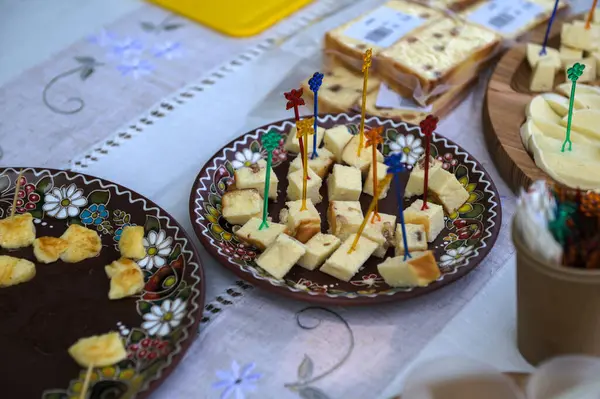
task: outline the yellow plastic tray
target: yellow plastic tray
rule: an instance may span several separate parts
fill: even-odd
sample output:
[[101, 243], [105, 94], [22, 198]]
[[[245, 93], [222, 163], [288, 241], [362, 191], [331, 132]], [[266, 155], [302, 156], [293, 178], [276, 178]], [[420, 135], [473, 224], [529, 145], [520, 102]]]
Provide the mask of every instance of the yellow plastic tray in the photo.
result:
[[244, 37], [256, 35], [302, 7], [315, 0], [210, 0], [148, 0], [225, 34], [237, 37]]

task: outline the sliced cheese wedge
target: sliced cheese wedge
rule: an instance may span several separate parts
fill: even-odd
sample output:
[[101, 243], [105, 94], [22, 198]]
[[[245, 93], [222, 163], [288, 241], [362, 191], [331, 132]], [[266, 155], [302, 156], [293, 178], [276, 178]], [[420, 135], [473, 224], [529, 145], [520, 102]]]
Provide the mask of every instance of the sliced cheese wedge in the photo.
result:
[[[575, 98], [575, 103], [581, 105], [583, 109], [593, 109], [600, 110], [600, 94], [580, 93], [576, 93]], [[575, 107], [576, 109], [579, 107]]]
[[568, 114], [569, 106], [569, 99], [565, 97], [555, 93], [545, 93], [540, 96], [545, 100], [555, 113], [562, 117]]
[[[564, 140], [566, 133], [566, 127], [560, 124], [556, 123], [548, 122], [544, 120], [540, 120], [529, 118], [535, 126], [535, 129], [529, 129], [532, 134], [540, 133], [544, 136], [552, 138], [559, 140]], [[595, 142], [587, 136], [579, 132], [572, 127], [571, 132], [571, 140], [573, 143], [592, 144]]]
[[[576, 130], [596, 140], [600, 140], [600, 110], [584, 109], [579, 110], [575, 110], [572, 115], [571, 129]], [[567, 127], [568, 120], [568, 116], [564, 116], [560, 123], [560, 124]]]
[[[576, 87], [576, 94], [593, 94], [600, 95], [600, 88], [595, 86], [587, 85], [582, 83], [578, 83]], [[555, 89], [558, 93], [565, 95], [568, 98], [570, 98], [571, 92], [571, 82], [558, 85]]]
[[561, 117], [553, 110], [545, 99], [542, 95], [537, 95], [539, 96], [534, 97], [527, 107], [526, 110], [526, 115], [537, 120], [546, 120], [552, 122], [560, 123]]
[[545, 55], [539, 55], [542, 49], [541, 45], [533, 43], [527, 43], [527, 58], [528, 62], [533, 70], [541, 60], [546, 60], [550, 62], [553, 67], [557, 69], [561, 68], [562, 63], [560, 57], [559, 51], [557, 49], [546, 47], [546, 51]]

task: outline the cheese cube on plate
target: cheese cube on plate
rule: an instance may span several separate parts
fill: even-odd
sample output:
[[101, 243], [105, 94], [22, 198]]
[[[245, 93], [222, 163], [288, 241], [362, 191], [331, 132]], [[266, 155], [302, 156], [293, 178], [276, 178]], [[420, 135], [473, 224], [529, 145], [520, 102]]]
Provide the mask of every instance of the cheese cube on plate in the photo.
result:
[[575, 63], [579, 63], [585, 65], [585, 69], [583, 70], [582, 74], [577, 81], [577, 83], [592, 82], [596, 80], [596, 66], [597, 60], [593, 57], [587, 57], [589, 58], [580, 59], [565, 65], [565, 76], [567, 76], [568, 69], [572, 67]]
[[426, 286], [439, 278], [441, 274], [433, 253], [430, 251], [412, 253], [410, 258], [405, 261], [403, 256], [397, 256], [393, 258], [388, 258], [382, 263], [378, 265], [378, 270], [386, 283], [392, 287], [403, 287]]
[[549, 60], [540, 60], [534, 69], [531, 80], [530, 85], [530, 90], [535, 92], [539, 92], [550, 91], [553, 89], [555, 76], [558, 69], [555, 66], [554, 62]]
[[464, 204], [469, 199], [469, 193], [457, 179], [455, 175], [443, 169], [441, 169], [436, 175], [435, 184], [429, 188], [432, 191], [438, 201], [443, 206], [447, 213], [452, 213]]
[[563, 23], [561, 34], [561, 43], [572, 48], [587, 51], [593, 51], [597, 45], [597, 41], [600, 36], [599, 33], [600, 27], [593, 25], [589, 29], [585, 29], [585, 21], [574, 21], [570, 23]]
[[234, 190], [226, 192], [222, 197], [222, 215], [227, 221], [229, 223], [233, 225], [243, 225], [249, 220], [254, 217], [261, 218], [263, 209], [263, 200], [257, 189], [244, 189], [242, 190]]
[[[286, 151], [293, 153], [300, 153], [299, 140], [296, 136], [297, 131], [296, 126], [293, 126], [290, 132], [287, 137], [284, 147], [285, 147]], [[317, 129], [317, 149], [323, 140], [325, 129], [319, 126]], [[308, 144], [309, 156], [313, 148], [313, 136], [309, 134], [308, 139]]]
[[[408, 182], [404, 193], [404, 197], [407, 198], [424, 194], [423, 190], [424, 186], [425, 169], [419, 160], [414, 166], [410, 173]], [[442, 169], [443, 162], [431, 158], [428, 174], [429, 186], [430, 188], [433, 180], [435, 183], [437, 172]]]
[[[311, 158], [312, 151], [308, 153], [308, 167], [314, 171], [319, 177], [324, 178], [326, 177], [334, 163], [334, 157], [332, 153], [325, 148], [320, 148], [317, 152], [318, 156], [314, 158]], [[290, 164], [289, 173], [299, 170], [303, 170], [302, 155], [303, 154], [299, 154]]]
[[276, 240], [256, 259], [256, 264], [262, 268], [274, 277], [278, 279], [282, 279], [306, 252], [306, 248], [303, 244], [292, 238], [283, 234], [278, 236]]
[[9, 256], [2, 255], [0, 258], [0, 287], [6, 287], [26, 282], [32, 279], [36, 275], [35, 265], [30, 261]]
[[60, 256], [61, 260], [68, 263], [76, 263], [88, 258], [96, 257], [100, 252], [102, 248], [102, 242], [97, 232], [93, 230], [74, 224], [69, 226], [60, 238], [68, 242], [68, 247]]
[[143, 259], [146, 255], [146, 250], [143, 244], [144, 232], [144, 226], [127, 226], [123, 229], [119, 243], [119, 249], [122, 256], [127, 258], [136, 259]]
[[[264, 194], [266, 177], [266, 162], [263, 160], [259, 160], [256, 164], [249, 166], [245, 166], [234, 171], [235, 183], [235, 189], [256, 189], [261, 196], [261, 198]], [[277, 176], [271, 167], [269, 192], [268, 197], [271, 199], [277, 199], [278, 183], [279, 182]]]
[[329, 232], [344, 241], [351, 234], [358, 232], [363, 220], [363, 214], [360, 203], [359, 201], [330, 201], [328, 209], [327, 218], [329, 226]]
[[[366, 174], [372, 161], [372, 152], [371, 148], [366, 148], [363, 146], [360, 156], [357, 155], [358, 148], [360, 143], [360, 136], [358, 135], [353, 136], [344, 149], [342, 155], [342, 159], [345, 164], [361, 169], [362, 174]], [[384, 159], [382, 154], [377, 150], [376, 159], [379, 162], [383, 162]], [[363, 143], [366, 142], [366, 136]]]
[[265, 250], [280, 234], [288, 232], [287, 227], [285, 225], [272, 222], [269, 217], [268, 224], [268, 228], [258, 229], [262, 223], [262, 218], [252, 218], [234, 233], [240, 240], [261, 250]]
[[138, 264], [127, 258], [122, 258], [113, 262], [109, 265], [105, 266], [105, 271], [110, 280], [110, 289], [107, 297], [112, 300], [119, 299], [137, 294], [143, 290], [144, 284], [144, 276], [142, 271]]
[[348, 237], [343, 243], [331, 256], [320, 269], [320, 271], [347, 282], [356, 274], [377, 248], [378, 244], [365, 237], [361, 236], [354, 251], [348, 253], [357, 235], [353, 234]]
[[565, 68], [567, 65], [571, 65], [578, 60], [583, 58], [583, 51], [579, 49], [575, 49], [564, 45], [561, 45], [559, 52], [559, 54], [561, 61], [561, 67]]
[[37, 260], [42, 263], [49, 263], [56, 262], [59, 258], [62, 253], [66, 250], [68, 246], [68, 242], [60, 238], [54, 237], [41, 237], [36, 239], [33, 244], [33, 248], [34, 254]]
[[313, 270], [322, 265], [325, 261], [341, 244], [339, 238], [329, 234], [324, 234], [320, 232], [314, 236], [305, 244], [306, 248], [306, 253], [298, 262], [299, 265], [309, 270]]
[[327, 181], [328, 189], [328, 195], [329, 201], [337, 200], [346, 201], [358, 201], [361, 193], [361, 188], [362, 182], [360, 170], [354, 167], [335, 164], [332, 172]]
[[396, 215], [392, 215], [383, 213], [379, 213], [380, 219], [374, 218], [372, 213], [369, 219], [362, 234], [364, 236], [375, 242], [379, 245], [373, 255], [383, 259], [389, 247], [394, 245], [394, 227], [397, 219]]
[[[406, 237], [409, 252], [416, 251], [422, 251], [427, 250], [428, 246], [427, 241], [427, 235], [424, 226], [421, 224], [417, 224], [405, 223]], [[395, 245], [395, 256], [404, 256], [404, 242], [401, 224], [397, 224], [396, 228]]]
[[20, 215], [19, 214], [0, 220], [0, 246], [6, 249], [13, 249], [30, 246], [34, 242], [36, 233], [32, 215], [29, 213], [25, 213]]
[[[364, 193], [374, 196], [373, 183], [373, 165], [371, 164], [368, 171], [363, 189]], [[383, 163], [377, 162], [378, 189], [380, 184], [382, 184], [382, 180], [386, 177], [387, 173], [387, 166]], [[388, 191], [390, 187], [391, 179], [385, 186], [382, 190], [379, 198], [382, 199], [386, 198]]]
[[[302, 199], [303, 187], [303, 181], [304, 175], [303, 170], [296, 170], [288, 175], [287, 199], [293, 201]], [[306, 183], [307, 186], [306, 191], [306, 199], [310, 198], [314, 204], [318, 204], [323, 200], [319, 192], [322, 184], [322, 179], [315, 172], [308, 168], [308, 175], [310, 178]]]
[[346, 125], [338, 125], [325, 131], [324, 140], [324, 146], [333, 154], [336, 161], [341, 162], [342, 158], [342, 154], [345, 147], [352, 138], [353, 136], [349, 131]]
[[541, 55], [542, 46], [538, 44], [534, 43], [527, 43], [527, 58], [528, 62], [532, 69], [533, 69], [537, 66], [539, 62], [543, 60], [551, 63], [558, 70], [561, 66], [561, 62], [560, 55], [559, 51], [553, 48], [547, 47], [546, 48], [545, 54]]
[[286, 202], [286, 207], [280, 211], [280, 223], [287, 225], [288, 233], [299, 241], [305, 243], [313, 237], [313, 236], [321, 231], [321, 222], [320, 215], [310, 199], [306, 199], [306, 209], [301, 211], [302, 200], [299, 200]]
[[424, 210], [420, 210], [424, 202], [420, 199], [418, 199], [407, 208], [403, 212], [405, 223], [414, 224], [419, 224], [423, 225], [426, 233], [428, 242], [433, 242], [445, 226], [444, 221], [444, 215], [442, 206], [433, 203], [427, 202], [428, 208]]

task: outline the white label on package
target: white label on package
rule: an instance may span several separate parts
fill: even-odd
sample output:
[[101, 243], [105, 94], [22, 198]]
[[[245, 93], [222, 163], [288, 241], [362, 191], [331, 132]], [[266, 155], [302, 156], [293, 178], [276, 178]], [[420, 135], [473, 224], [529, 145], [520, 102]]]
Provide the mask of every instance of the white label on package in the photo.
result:
[[433, 107], [431, 105], [424, 107], [419, 105], [412, 99], [403, 97], [399, 94], [393, 91], [385, 84], [381, 84], [379, 90], [375, 106], [381, 108], [407, 110], [417, 112], [423, 112], [428, 113], [432, 111]]
[[538, 15], [547, 12], [543, 7], [535, 3], [525, 0], [491, 0], [481, 6], [467, 16], [469, 21], [482, 25], [502, 35], [509, 36], [514, 36], [523, 32], [526, 26], [532, 22]]
[[381, 6], [368, 14], [358, 21], [352, 24], [345, 30], [344, 35], [354, 39], [384, 48], [391, 46], [405, 35], [422, 25], [426, 20], [413, 15], [410, 15], [386, 6]]

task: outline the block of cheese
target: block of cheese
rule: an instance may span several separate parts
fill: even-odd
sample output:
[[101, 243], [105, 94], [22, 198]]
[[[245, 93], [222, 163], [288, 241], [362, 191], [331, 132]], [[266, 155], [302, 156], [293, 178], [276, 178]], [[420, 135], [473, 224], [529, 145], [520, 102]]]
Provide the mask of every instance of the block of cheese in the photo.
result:
[[144, 276], [142, 271], [138, 264], [127, 258], [122, 258], [113, 262], [109, 265], [105, 266], [105, 271], [110, 280], [110, 289], [107, 297], [112, 300], [119, 299], [137, 294], [143, 290], [144, 284]]
[[429, 187], [437, 201], [443, 206], [447, 213], [453, 213], [467, 201], [469, 197], [469, 193], [457, 179], [455, 175], [443, 169], [441, 169], [436, 175], [435, 184]]
[[[293, 153], [300, 153], [299, 140], [296, 136], [297, 131], [296, 126], [293, 126], [291, 130], [286, 139], [284, 147], [288, 152]], [[317, 136], [317, 149], [323, 140], [325, 129], [319, 126], [318, 125], [316, 134]], [[308, 137], [308, 149], [311, 153], [314, 146], [313, 137], [312, 135]]]
[[[323, 179], [326, 177], [335, 161], [332, 153], [328, 149], [324, 148], [318, 148], [317, 155], [315, 158], [311, 158], [311, 153], [308, 154], [308, 164], [309, 168]], [[302, 154], [299, 154], [290, 164], [289, 173], [299, 170], [303, 170]]]
[[544, 48], [540, 45], [535, 43], [527, 43], [527, 59], [529, 64], [532, 69], [535, 69], [538, 64], [538, 62], [543, 60], [554, 66], [558, 71], [562, 64], [560, 55], [559, 51], [555, 49], [550, 47], [546, 47], [545, 54], [541, 54], [542, 48]]
[[19, 214], [0, 220], [0, 247], [7, 249], [13, 249], [30, 246], [34, 242], [36, 233], [32, 215], [29, 213], [25, 213], [20, 215]]
[[343, 151], [346, 146], [353, 136], [349, 131], [346, 125], [338, 125], [334, 127], [326, 130], [324, 138], [324, 146], [333, 154], [336, 161], [341, 162], [342, 158]]
[[389, 247], [394, 245], [394, 227], [396, 223], [396, 215], [387, 214], [383, 213], [379, 213], [379, 218], [374, 218], [372, 214], [362, 234], [367, 238], [377, 243], [378, 247], [373, 255], [383, 259]]
[[361, 186], [362, 182], [361, 177], [361, 171], [357, 168], [350, 166], [346, 166], [339, 164], [335, 164], [332, 172], [327, 180], [328, 192], [328, 197], [329, 201], [339, 200], [342, 201], [358, 201], [361, 193]]
[[416, 3], [404, 1], [390, 1], [328, 32], [325, 37], [325, 49], [340, 54], [339, 59], [351, 68], [361, 71], [362, 57], [366, 49], [371, 48], [374, 57], [382, 51], [400, 40], [429, 21], [441, 16], [443, 12]]
[[305, 245], [306, 249], [306, 253], [302, 256], [298, 262], [299, 265], [309, 270], [313, 270], [322, 265], [325, 261], [341, 244], [339, 238], [329, 234], [324, 234], [319, 232], [319, 233], [313, 236]]
[[27, 260], [4, 255], [0, 255], [0, 287], [6, 287], [26, 282], [32, 279], [36, 275], [35, 265], [31, 262]]
[[444, 221], [444, 215], [442, 206], [433, 203], [427, 202], [428, 208], [424, 210], [421, 210], [423, 203], [422, 199], [418, 199], [407, 208], [403, 212], [405, 223], [416, 224], [423, 224], [427, 237], [427, 242], [433, 242], [445, 226]]
[[85, 368], [113, 366], [127, 358], [128, 353], [123, 344], [123, 340], [118, 332], [110, 332], [109, 333], [97, 336], [93, 336], [79, 339], [75, 344], [68, 348], [69, 355], [81, 366]]
[[[262, 198], [265, 190], [266, 172], [266, 160], [259, 160], [256, 164], [249, 166], [245, 166], [234, 171], [235, 183], [235, 189], [256, 189]], [[270, 174], [269, 199], [277, 199], [278, 185], [279, 180], [273, 169], [271, 168]]]
[[560, 48], [559, 55], [561, 62], [561, 67], [564, 68], [568, 66], [566, 65], [571, 65], [577, 61], [583, 58], [583, 51], [580, 49], [575, 49], [561, 44]]
[[[428, 246], [427, 241], [427, 236], [424, 225], [420, 224], [405, 223], [406, 239], [409, 252], [416, 251], [422, 251], [427, 250]], [[396, 224], [395, 247], [395, 256], [404, 256], [404, 242], [402, 228], [400, 224]]]
[[300, 210], [302, 205], [302, 200], [299, 200], [286, 202], [286, 207], [280, 211], [280, 223], [285, 224], [288, 229], [288, 233], [302, 243], [306, 243], [313, 236], [321, 231], [321, 221], [319, 213], [310, 199], [306, 199], [306, 210]]
[[[349, 165], [360, 169], [363, 175], [367, 173], [372, 160], [372, 150], [369, 148], [362, 148], [360, 156], [357, 155], [358, 148], [360, 143], [360, 138], [358, 134], [353, 136], [344, 149], [342, 155], [343, 162]], [[378, 150], [377, 152], [376, 158], [378, 162], [383, 162], [383, 155]]]
[[[425, 170], [423, 162], [419, 161], [415, 165], [410, 173], [408, 182], [405, 189], [404, 196], [405, 198], [409, 198], [413, 196], [423, 195]], [[432, 180], [435, 181], [437, 172], [442, 169], [443, 163], [433, 158], [430, 158], [430, 165], [428, 173], [429, 185], [431, 184]]]
[[273, 276], [278, 279], [282, 279], [306, 252], [306, 247], [301, 243], [285, 234], [281, 234], [276, 239], [256, 260], [256, 264]]
[[567, 76], [568, 69], [572, 67], [575, 63], [579, 63], [585, 65], [585, 67], [582, 74], [577, 81], [579, 86], [579, 83], [592, 82], [596, 80], [596, 58], [592, 57], [582, 59], [578, 60], [570, 64], [565, 65], [565, 76]]
[[379, 54], [379, 71], [382, 81], [400, 94], [411, 95], [418, 87], [423, 94], [429, 94], [437, 87], [443, 84], [448, 85], [458, 85], [468, 81], [485, 67], [482, 61], [494, 51], [501, 41], [501, 36], [487, 29], [465, 21], [448, 17], [444, 17], [431, 22], [422, 28], [405, 37], [389, 48]]
[[[288, 174], [287, 199], [292, 201], [302, 199], [304, 174], [303, 170], [297, 170]], [[310, 198], [315, 205], [322, 201], [322, 197], [319, 192], [322, 184], [322, 179], [314, 171], [309, 168], [308, 171], [308, 176], [311, 178], [306, 181], [306, 199]]]
[[144, 234], [144, 226], [127, 226], [124, 227], [118, 244], [120, 252], [123, 257], [134, 259], [143, 259], [146, 255], [146, 250], [143, 244]]
[[554, 86], [554, 81], [557, 70], [554, 61], [545, 59], [539, 61], [535, 67], [531, 79], [530, 86], [530, 90], [534, 92], [540, 92], [551, 91]]
[[34, 255], [39, 262], [44, 263], [49, 263], [56, 262], [59, 258], [62, 253], [66, 250], [68, 246], [68, 242], [60, 238], [54, 237], [39, 237], [34, 240], [33, 247]]
[[591, 53], [590, 56], [592, 58], [596, 61], [596, 69], [597, 77], [600, 76], [600, 50], [596, 50], [596, 51]]
[[343, 241], [350, 235], [357, 232], [363, 220], [363, 214], [360, 203], [359, 201], [330, 201], [328, 209], [327, 218], [329, 226], [329, 232], [339, 238]]
[[[575, 110], [572, 115], [571, 127], [592, 139], [600, 140], [600, 110], [584, 109], [579, 110]], [[561, 125], [566, 127], [568, 123], [568, 115], [561, 120]]]
[[[368, 171], [363, 189], [364, 193], [369, 195], [374, 196], [373, 183], [373, 164], [371, 163]], [[378, 162], [377, 163], [378, 188], [380, 188], [387, 174], [387, 167], [384, 163]], [[379, 199], [383, 199], [386, 198], [392, 180], [389, 180], [382, 189]]]
[[[581, 93], [589, 94], [593, 94], [600, 95], [600, 87], [598, 87], [581, 83], [578, 82], [576, 86], [576, 94], [583, 94]], [[571, 81], [558, 85], [555, 89], [557, 92], [569, 98], [571, 94]]]
[[596, 47], [598, 42], [600, 27], [595, 25], [591, 25], [590, 29], [585, 29], [585, 21], [574, 21], [570, 23], [563, 23], [561, 33], [561, 43], [572, 48], [587, 51], [593, 51]]
[[378, 266], [378, 270], [386, 283], [392, 287], [401, 287], [426, 286], [437, 279], [442, 276], [432, 251], [425, 251], [423, 252], [415, 252], [410, 255], [413, 256], [405, 261], [403, 256], [397, 256], [393, 258], [388, 258]]
[[250, 220], [234, 233], [240, 240], [261, 250], [265, 250], [280, 234], [287, 233], [287, 226], [269, 221], [268, 222], [268, 228], [259, 229], [262, 222], [262, 218], [251, 218]]
[[257, 189], [244, 189], [242, 190], [232, 190], [227, 192], [223, 195], [221, 200], [223, 217], [232, 225], [243, 225], [249, 220], [254, 217], [258, 218], [262, 218], [263, 206], [263, 200]]
[[60, 254], [60, 259], [68, 263], [76, 263], [88, 258], [96, 257], [100, 252], [102, 248], [102, 242], [97, 232], [93, 230], [75, 224], [71, 224], [60, 238], [68, 242], [68, 248]]
[[346, 238], [342, 245], [327, 259], [325, 263], [320, 269], [320, 271], [347, 282], [356, 274], [378, 247], [377, 243], [374, 242], [365, 237], [361, 236], [358, 241], [355, 250], [350, 253], [348, 253], [357, 235], [353, 234]]

